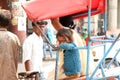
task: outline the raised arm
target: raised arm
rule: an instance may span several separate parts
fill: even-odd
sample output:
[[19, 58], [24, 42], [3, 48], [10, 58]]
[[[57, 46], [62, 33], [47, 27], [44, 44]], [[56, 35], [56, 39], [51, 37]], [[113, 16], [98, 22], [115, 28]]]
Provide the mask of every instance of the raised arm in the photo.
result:
[[61, 29], [62, 28], [63, 28], [62, 24], [59, 22], [59, 18], [53, 18], [55, 19], [51, 19], [51, 22], [53, 26], [57, 31]]

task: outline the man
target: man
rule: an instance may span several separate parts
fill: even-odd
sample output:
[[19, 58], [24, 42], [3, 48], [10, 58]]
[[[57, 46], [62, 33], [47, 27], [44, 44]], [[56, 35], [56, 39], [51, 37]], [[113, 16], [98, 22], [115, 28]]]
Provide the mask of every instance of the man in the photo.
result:
[[17, 75], [16, 77], [17, 73], [16, 75], [17, 71], [18, 59], [19, 47], [20, 49], [20, 43], [18, 37], [14, 34], [8, 31], [7, 32], [7, 28], [9, 28], [11, 23], [11, 15], [9, 11], [8, 10], [0, 9], [0, 80], [17, 80]]
[[47, 23], [45, 22], [47, 21], [39, 21], [41, 22], [37, 22], [39, 26], [40, 27], [38, 28], [34, 23], [32, 23], [33, 29], [34, 32], [26, 38], [26, 39], [23, 44], [23, 58], [25, 66], [26, 71], [30, 71], [31, 72], [36, 71], [42, 73], [43, 71], [42, 64], [43, 60], [42, 62], [43, 56], [43, 43], [42, 34], [39, 29], [39, 28], [40, 28], [42, 31]]
[[[87, 75], [86, 74], [86, 69], [87, 65], [86, 67], [87, 61], [86, 57], [87, 59], [86, 55], [87, 57], [87, 51], [85, 50], [79, 49], [81, 50], [79, 50], [81, 54], [80, 53], [81, 57], [80, 55], [81, 63], [81, 69], [82, 67], [81, 76]], [[72, 22], [69, 22], [69, 21], [64, 24], [60, 22], [60, 18], [55, 18], [51, 19], [51, 22], [54, 28], [58, 31], [62, 29], [63, 28], [67, 27], [68, 26], [64, 26], [65, 24], [69, 24]], [[85, 41], [80, 37], [82, 36], [78, 36], [80, 35], [74, 30], [72, 30], [73, 34], [74, 35], [70, 35], [73, 37], [73, 42], [77, 44], [76, 45], [79, 47], [80, 46], [85, 46]], [[95, 66], [94, 65], [93, 56], [91, 53], [90, 56], [91, 57], [89, 61], [90, 61], [91, 65], [90, 63], [89, 72], [89, 73], [93, 73], [92, 72]], [[60, 55], [61, 63], [62, 65], [62, 59]], [[69, 25], [68, 28], [69, 29]], [[90, 50], [90, 52], [91, 52], [91, 51]], [[61, 71], [62, 73], [62, 70]], [[66, 28], [66, 29], [67, 29], [67, 28]]]

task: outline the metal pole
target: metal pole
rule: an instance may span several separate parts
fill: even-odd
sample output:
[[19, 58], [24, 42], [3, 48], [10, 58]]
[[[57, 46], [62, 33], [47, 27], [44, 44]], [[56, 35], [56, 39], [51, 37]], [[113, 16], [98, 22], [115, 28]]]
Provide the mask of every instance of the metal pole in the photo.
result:
[[[104, 28], [105, 36], [106, 36], [107, 24], [107, 12], [106, 14], [107, 8], [107, 0], [105, 0], [105, 7], [104, 20]], [[106, 45], [104, 45], [104, 56], [106, 52]], [[103, 66], [106, 67], [105, 65], [105, 61], [104, 59]]]
[[59, 51], [57, 51], [56, 54], [56, 60], [55, 73], [55, 80], [58, 80], [58, 65], [59, 55]]
[[92, 80], [94, 75], [95, 75], [95, 73], [98, 69], [100, 65], [101, 65], [103, 61], [109, 53], [110, 51], [113, 47], [115, 43], [119, 38], [120, 37], [120, 33], [118, 36], [112, 44], [103, 57], [98, 64], [98, 65], [95, 69], [90, 77], [90, 80]]
[[89, 0], [88, 3], [88, 41], [87, 54], [87, 61], [86, 74], [86, 80], [89, 80], [89, 66], [90, 54], [90, 36], [91, 32], [90, 34], [91, 29], [90, 31], [90, 26], [91, 18], [90, 20], [91, 14], [91, 2], [93, 1]]

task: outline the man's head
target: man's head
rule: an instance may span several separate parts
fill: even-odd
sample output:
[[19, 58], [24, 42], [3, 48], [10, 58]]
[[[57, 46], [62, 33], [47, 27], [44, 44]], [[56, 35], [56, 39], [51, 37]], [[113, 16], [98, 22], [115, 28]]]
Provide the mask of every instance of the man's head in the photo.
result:
[[68, 16], [59, 17], [61, 18], [59, 19], [61, 24], [65, 27], [70, 27], [68, 28], [74, 29], [75, 25], [74, 27], [74, 24], [72, 16], [68, 15]]
[[0, 10], [0, 27], [5, 27], [5, 28], [9, 26], [11, 23], [11, 14], [9, 10], [1, 9]]
[[32, 21], [32, 23], [33, 29], [36, 34], [38, 35], [42, 34], [41, 33], [39, 29], [40, 28], [42, 30], [44, 30], [45, 26], [48, 24], [47, 21], [39, 21], [41, 22], [37, 22], [38, 26], [40, 27], [38, 28]]

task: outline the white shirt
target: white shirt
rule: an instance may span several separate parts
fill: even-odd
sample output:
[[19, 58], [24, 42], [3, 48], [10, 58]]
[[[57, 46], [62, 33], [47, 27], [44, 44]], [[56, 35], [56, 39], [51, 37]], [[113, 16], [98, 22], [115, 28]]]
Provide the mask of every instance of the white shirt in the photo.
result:
[[32, 34], [26, 38], [25, 42], [24, 40], [23, 49], [23, 60], [25, 64], [25, 61], [30, 60], [31, 62], [31, 66], [30, 64], [32, 71], [37, 71], [41, 72], [42, 70], [42, 65], [43, 51], [43, 40], [41, 36], [38, 37], [33, 31], [33, 34]]

